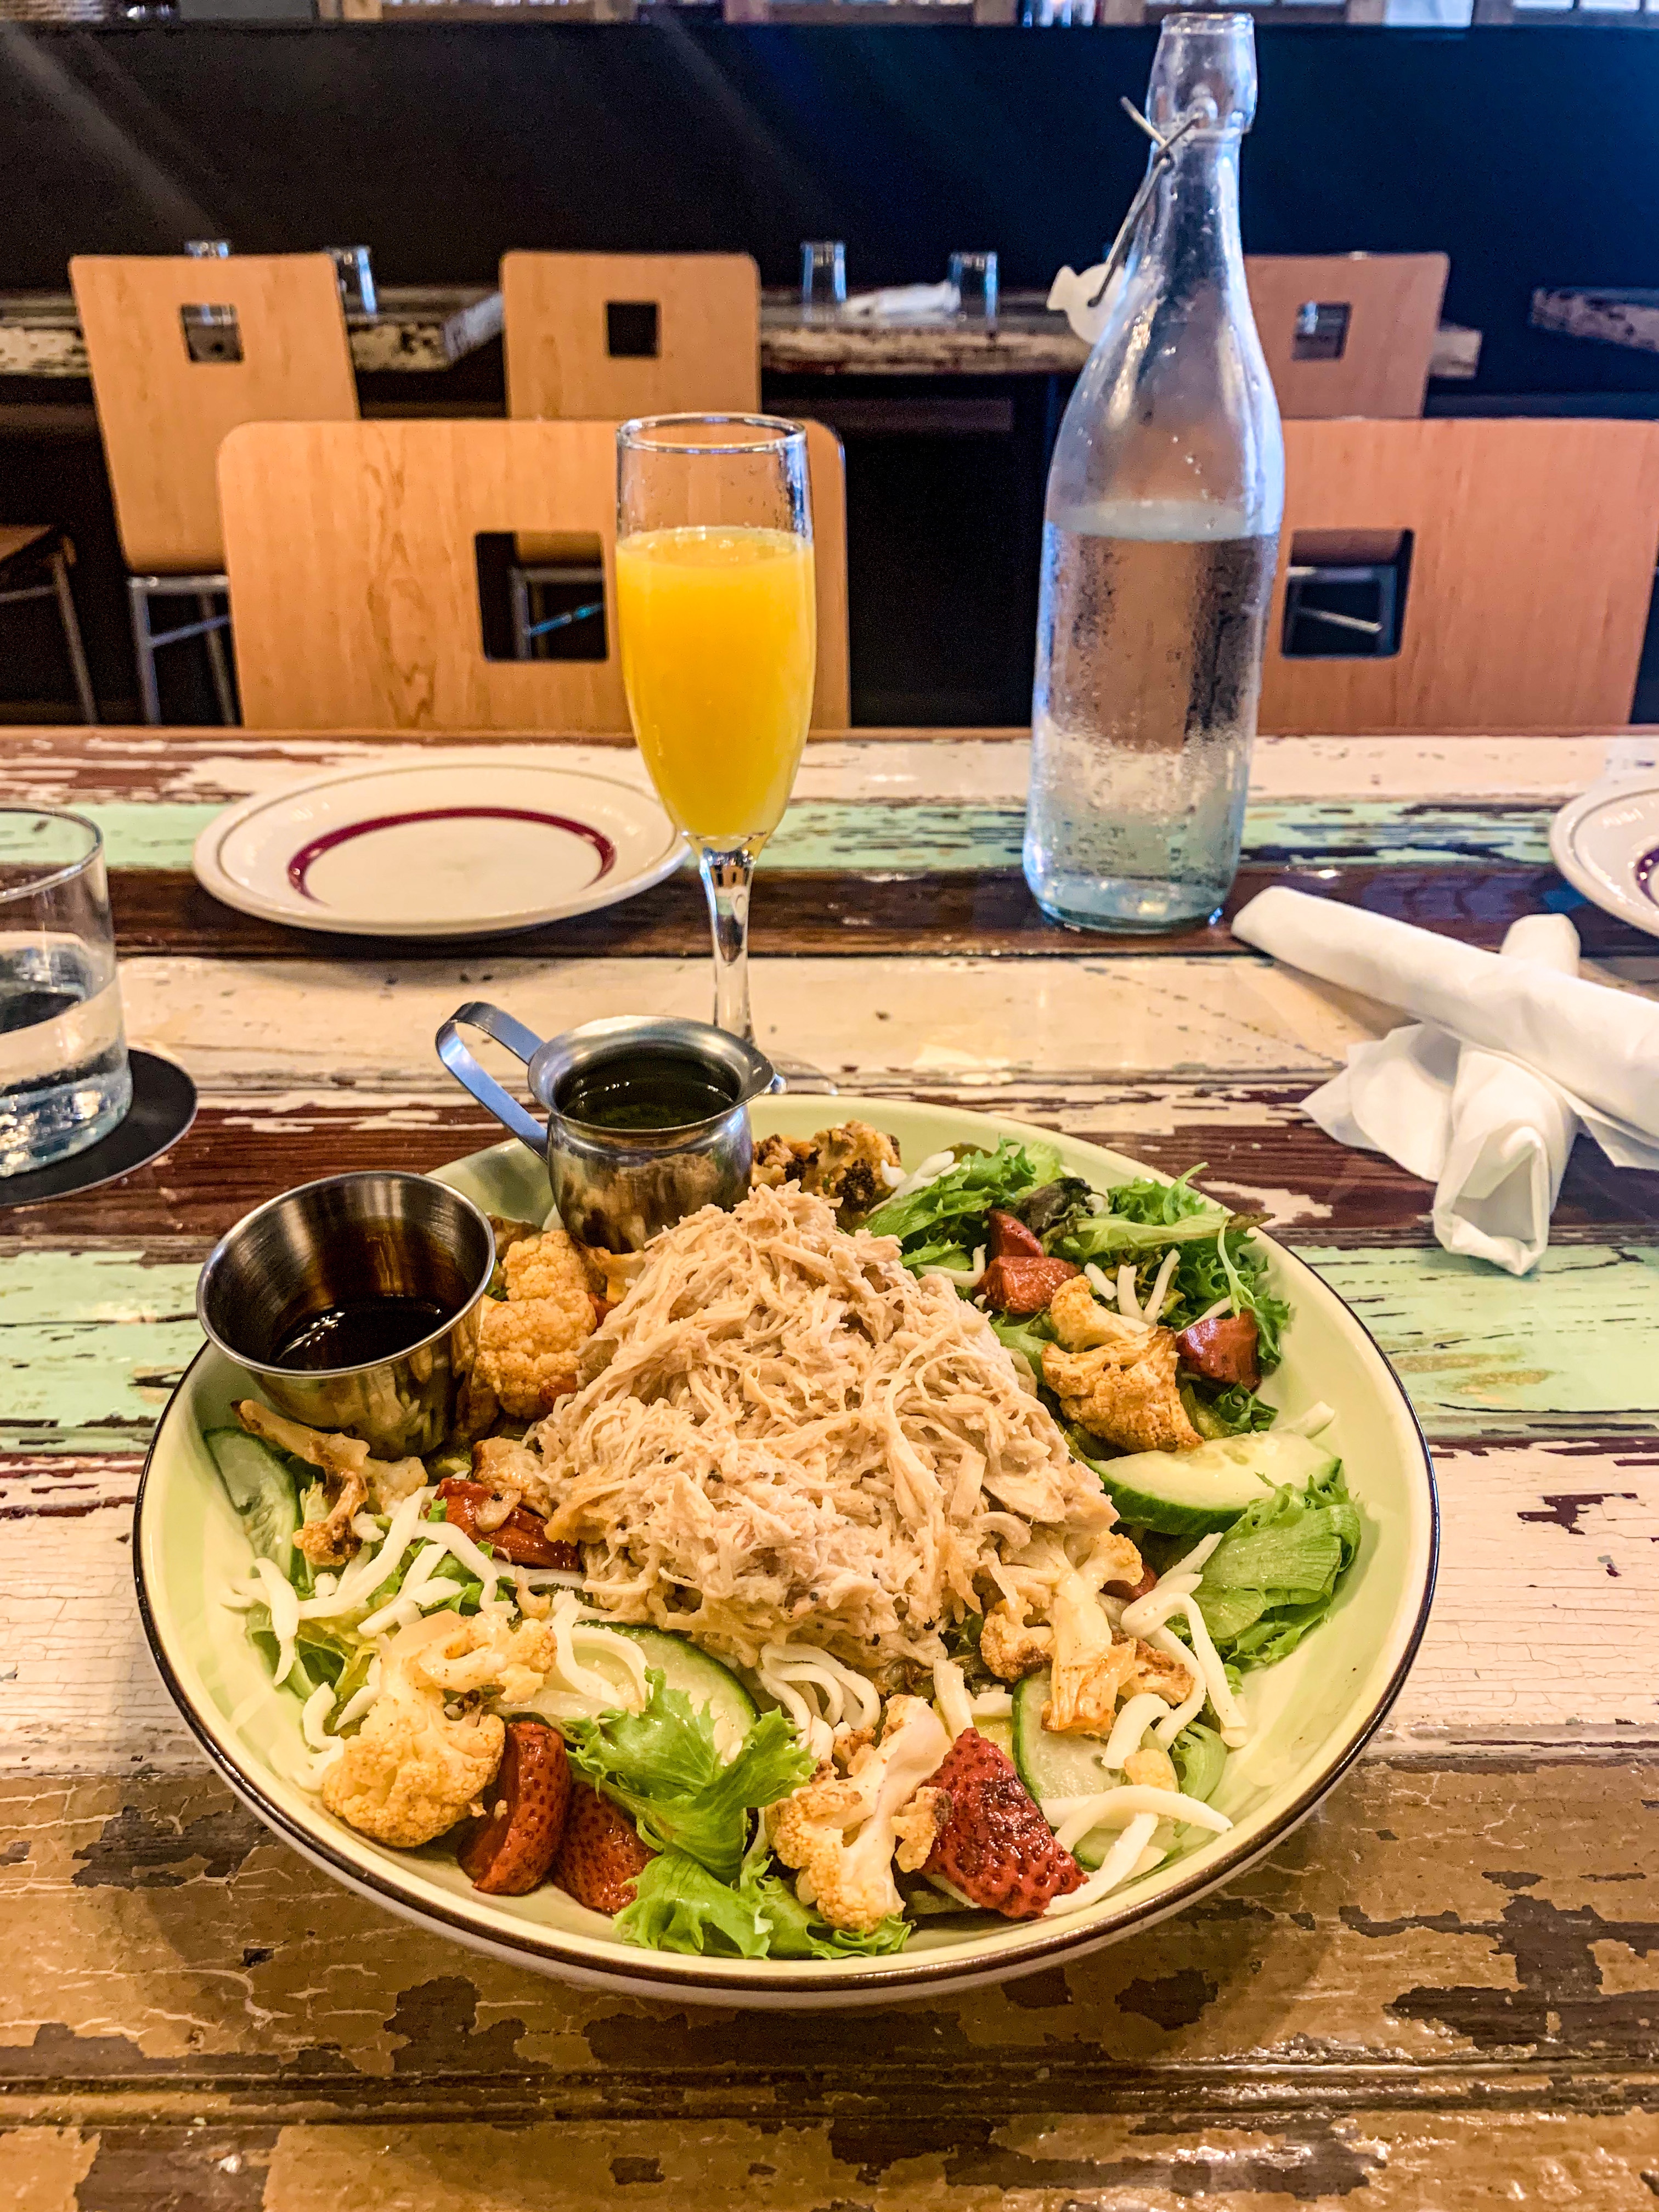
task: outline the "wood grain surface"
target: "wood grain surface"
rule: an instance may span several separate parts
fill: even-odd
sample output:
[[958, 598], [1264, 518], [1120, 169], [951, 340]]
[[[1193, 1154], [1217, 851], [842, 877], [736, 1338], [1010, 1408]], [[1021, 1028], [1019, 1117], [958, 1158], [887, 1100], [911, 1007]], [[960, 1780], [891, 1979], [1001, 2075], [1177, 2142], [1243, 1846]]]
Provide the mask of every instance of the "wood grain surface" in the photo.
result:
[[[1303, 1112], [1305, 1094], [1391, 1013], [1265, 963], [1218, 928], [1152, 948], [1053, 932], [1031, 912], [1009, 852], [1026, 756], [1008, 737], [898, 734], [815, 745], [756, 907], [761, 1025], [875, 1099], [918, 1097], [1036, 1121], [1174, 1170], [1203, 1160], [1209, 1188], [1255, 1211], [1355, 1306], [1395, 1364], [1433, 1443], [1444, 1520], [1441, 1580], [1425, 1641], [1385, 1731], [1315, 1817], [1249, 1875], [1192, 1911], [1106, 1952], [1008, 1987], [848, 2017], [691, 2013], [581, 1992], [470, 1955], [348, 1896], [266, 1833], [204, 1767], [148, 1659], [131, 1601], [131, 1510], [148, 1435], [194, 1346], [193, 1278], [214, 1236], [242, 1210], [323, 1166], [431, 1166], [494, 1139], [496, 1127], [435, 1069], [432, 1029], [462, 996], [492, 996], [544, 1029], [630, 1006], [706, 1012], [708, 962], [694, 887], [684, 879], [574, 929], [462, 949], [305, 938], [227, 915], [186, 875], [190, 837], [226, 801], [366, 754], [373, 741], [235, 732], [49, 732], [0, 738], [9, 790], [96, 811], [110, 840], [131, 1033], [185, 1061], [204, 1089], [198, 1123], [171, 1154], [107, 1188], [0, 1216], [0, 2203], [47, 2212], [569, 2212], [599, 2201], [804, 2212], [1490, 2212], [1512, 2205], [1635, 2212], [1659, 2199], [1659, 1184], [1577, 1148], [1540, 1272], [1522, 1284], [1444, 1255], [1431, 1237], [1427, 1190], [1381, 1157], [1334, 1146]], [[1601, 773], [1652, 757], [1645, 734], [1513, 738], [1281, 741], [1259, 749], [1247, 881], [1287, 880], [1489, 944], [1516, 914], [1564, 906], [1544, 842], [1550, 806]], [[1573, 907], [1597, 973], [1635, 990], [1659, 977], [1659, 946]], [[632, 756], [593, 739], [565, 750], [569, 764], [634, 776]]]
[[[357, 416], [357, 398], [336, 268], [326, 254], [240, 255], [207, 260], [167, 255], [76, 256], [69, 265], [82, 319], [124, 556], [133, 571], [219, 571], [225, 566], [216, 465], [222, 439], [237, 425], [264, 421], [343, 422]], [[198, 363], [186, 349], [179, 318], [191, 304], [227, 305], [237, 312], [242, 358]]]

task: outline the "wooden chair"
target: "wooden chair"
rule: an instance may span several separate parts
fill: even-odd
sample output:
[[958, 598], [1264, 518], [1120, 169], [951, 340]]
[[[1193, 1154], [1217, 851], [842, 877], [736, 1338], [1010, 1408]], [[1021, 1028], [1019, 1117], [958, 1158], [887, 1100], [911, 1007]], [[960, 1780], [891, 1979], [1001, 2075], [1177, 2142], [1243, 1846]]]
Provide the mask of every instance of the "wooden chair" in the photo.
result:
[[[569, 253], [516, 251], [502, 257], [500, 265], [507, 414], [515, 419], [594, 419], [682, 412], [755, 413], [760, 405], [760, 283], [757, 265], [750, 255]], [[516, 653], [527, 659], [559, 618], [537, 620], [536, 599], [550, 585], [591, 580], [591, 555], [568, 543], [525, 537], [519, 543], [510, 577]]]
[[[223, 719], [235, 720], [235, 702], [221, 635], [229, 618], [215, 609], [226, 587], [216, 485], [217, 448], [233, 427], [257, 420], [353, 420], [358, 400], [336, 267], [325, 253], [202, 259], [190, 257], [75, 257], [69, 269], [84, 337], [122, 546], [130, 571], [129, 598], [143, 712], [151, 723], [161, 719], [155, 654], [161, 646], [204, 637]], [[152, 601], [181, 596], [196, 601], [198, 620], [158, 633], [152, 626]]]
[[1355, 416], [1385, 418], [1420, 416], [1450, 264], [1444, 254], [1355, 255], [1317, 257], [1247, 257], [1246, 270], [1251, 301], [1282, 415], [1288, 419]]
[[515, 419], [592, 419], [678, 412], [756, 412], [760, 404], [760, 282], [757, 264], [748, 254], [599, 254], [513, 252], [500, 264], [507, 413]]
[[[427, 422], [243, 426], [226, 439], [220, 461], [221, 498], [245, 721], [252, 727], [612, 731], [629, 726], [615, 623], [616, 422]], [[481, 533], [578, 535], [599, 545], [608, 615], [605, 659], [490, 659], [485, 656], [476, 542]], [[822, 425], [807, 425], [816, 541], [819, 645], [813, 727], [844, 730], [849, 719], [844, 474], [840, 443]]]
[[[1628, 720], [1651, 597], [1659, 541], [1659, 422], [1453, 418], [1412, 422], [1287, 422], [1285, 515], [1269, 623], [1260, 718], [1262, 730], [1289, 734], [1619, 726]], [[1334, 544], [1407, 533], [1411, 538], [1399, 650], [1387, 658], [1350, 657], [1337, 631], [1332, 658], [1288, 658], [1283, 650], [1287, 574], [1297, 541], [1314, 534], [1326, 561]]]
[[75, 558], [73, 544], [65, 532], [51, 525], [0, 526], [0, 606], [52, 599], [55, 600], [82, 720], [87, 725], [97, 724], [98, 710], [68, 572]]

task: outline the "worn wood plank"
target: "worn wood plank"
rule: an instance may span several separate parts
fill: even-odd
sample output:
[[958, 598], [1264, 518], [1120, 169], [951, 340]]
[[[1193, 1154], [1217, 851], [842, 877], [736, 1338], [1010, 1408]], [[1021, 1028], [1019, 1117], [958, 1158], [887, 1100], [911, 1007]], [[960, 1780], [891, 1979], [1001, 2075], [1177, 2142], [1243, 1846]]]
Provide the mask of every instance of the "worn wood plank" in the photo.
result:
[[[1419, 867], [1460, 868], [1471, 861], [1518, 866], [1547, 866], [1549, 810], [1533, 802], [1403, 799], [1289, 799], [1255, 800], [1246, 811], [1243, 848], [1246, 864], [1314, 868], [1369, 864], [1391, 858]], [[1020, 866], [1024, 823], [1024, 793], [1001, 803], [890, 793], [876, 798], [817, 798], [798, 795], [758, 860], [763, 876], [780, 870], [880, 872], [1017, 871]], [[77, 806], [102, 830], [112, 866], [188, 871], [194, 842], [221, 811], [211, 804], [125, 800], [87, 802]]]
[[[218, 805], [333, 768], [418, 757], [433, 749], [506, 750], [538, 758], [556, 744], [562, 763], [647, 785], [646, 775], [629, 732], [566, 738], [552, 732], [514, 744], [495, 733], [441, 733], [425, 741], [388, 740], [385, 733], [287, 734], [231, 729], [112, 727], [82, 730], [56, 726], [0, 729], [0, 754], [9, 786], [24, 803], [50, 805], [168, 801]], [[1295, 798], [1560, 801], [1606, 774], [1653, 766], [1659, 732], [1637, 729], [1609, 734], [1293, 737], [1259, 737], [1252, 759], [1252, 793], [1259, 801]], [[875, 729], [810, 740], [795, 787], [799, 799], [872, 797], [1023, 804], [1029, 775], [1029, 732], [1024, 729]]]
[[[1188, 955], [1079, 955], [1007, 963], [991, 957], [758, 957], [751, 967], [758, 1040], [825, 1068], [846, 1085], [872, 1072], [903, 1073], [913, 1080], [978, 1079], [988, 1090], [1017, 1074], [1308, 1074], [1338, 1065], [1350, 1043], [1391, 1025], [1386, 1011], [1255, 958], [1222, 962]], [[205, 1090], [269, 1079], [316, 1089], [349, 1074], [357, 1084], [406, 1089], [431, 1083], [434, 1030], [462, 1000], [483, 997], [506, 1006], [540, 1035], [550, 1036], [600, 1014], [670, 1012], [708, 1018], [711, 986], [708, 957], [532, 960], [517, 954], [472, 957], [451, 952], [422, 959], [239, 962], [172, 955], [125, 961], [121, 975], [131, 1039], [179, 1060]]]
[[[161, 1159], [113, 1183], [28, 1208], [0, 1208], [0, 1235], [19, 1245], [48, 1249], [123, 1243], [205, 1249], [230, 1223], [256, 1203], [319, 1172], [400, 1167], [423, 1172], [501, 1139], [500, 1124], [440, 1076], [434, 1087], [410, 1092], [246, 1089], [234, 1096], [204, 1095], [192, 1130]], [[1234, 1082], [1012, 1082], [997, 1089], [995, 1110], [1128, 1154], [1173, 1175], [1205, 1162], [1205, 1186], [1241, 1210], [1264, 1213], [1276, 1233], [1297, 1241], [1428, 1244], [1431, 1189], [1382, 1155], [1338, 1146], [1302, 1110], [1314, 1078]], [[1575, 1148], [1551, 1227], [1554, 1243], [1652, 1241], [1659, 1217], [1659, 1175], [1613, 1170], [1588, 1140]], [[988, 1103], [980, 1089], [872, 1079], [877, 1096], [913, 1097], [972, 1111]]]
[[[877, 1076], [981, 1086], [992, 1110], [997, 1087], [1031, 1078], [1312, 1076], [1340, 1064], [1352, 1043], [1395, 1025], [1395, 1012], [1255, 956], [1223, 961], [1196, 955], [1092, 951], [1012, 962], [981, 956], [759, 957], [751, 969], [758, 1042], [819, 1066], [850, 1089]], [[433, 1036], [463, 1000], [492, 998], [544, 1037], [602, 1014], [670, 1012], [708, 1019], [711, 984], [708, 957], [527, 958], [518, 953], [459, 955], [453, 950], [421, 958], [230, 962], [183, 955], [132, 959], [122, 964], [123, 989], [130, 1039], [179, 1060], [206, 1091], [262, 1083], [322, 1089], [347, 1079], [359, 1087], [425, 1088], [433, 1081]], [[1607, 955], [1589, 971], [1635, 989], [1659, 982], [1659, 943], [1650, 952]]]
[[[1047, 920], [1018, 869], [906, 872], [848, 867], [840, 872], [778, 868], [769, 871], [751, 907], [750, 945], [756, 955], [930, 953], [980, 956], [1146, 954], [1145, 936], [1078, 935]], [[1641, 932], [1583, 900], [1549, 866], [1420, 866], [1413, 863], [1313, 869], [1247, 865], [1239, 871], [1218, 925], [1198, 925], [1158, 938], [1159, 953], [1236, 956], [1248, 951], [1227, 926], [1232, 915], [1270, 884], [1279, 883], [1497, 950], [1514, 919], [1541, 911], [1571, 911], [1587, 954], [1643, 956], [1652, 944]], [[408, 940], [332, 935], [285, 927], [222, 906], [181, 869], [122, 869], [110, 879], [118, 942], [126, 957], [194, 951], [210, 940], [217, 959], [397, 957]], [[465, 939], [463, 956], [696, 957], [707, 945], [709, 922], [701, 881], [688, 869], [623, 903], [526, 932]]]
[[[1659, 1742], [1653, 1683], [1659, 1670], [1659, 1455], [1648, 1437], [1439, 1447], [1443, 1547], [1439, 1588], [1425, 1640], [1380, 1744], [1454, 1744], [1491, 1754], [1514, 1744]], [[195, 1765], [198, 1755], [149, 1661], [131, 1595], [131, 1521], [139, 1461], [125, 1427], [66, 1433], [63, 1449], [0, 1453], [0, 1770], [108, 1771]], [[106, 1434], [126, 1449], [87, 1449]]]
[[347, 1895], [263, 1830], [212, 1776], [16, 1779], [0, 1784], [0, 1911], [9, 1968], [0, 2008], [0, 2109], [22, 2123], [67, 2125], [150, 2115], [210, 2123], [301, 2118], [636, 2124], [658, 2130], [658, 2148], [695, 2142], [711, 2123], [831, 2121], [846, 2144], [938, 2142], [932, 2129], [969, 2115], [981, 2129], [1031, 2130], [1055, 2112], [1250, 2125], [1256, 2114], [1522, 2108], [1637, 2114], [1654, 2096], [1659, 1984], [1659, 1864], [1652, 1814], [1659, 1765], [1613, 1755], [1596, 1761], [1368, 1762], [1253, 1872], [1171, 1922], [1030, 1980], [855, 2014], [775, 2015], [659, 2007], [576, 1990], [471, 1954]]
[[726, 2123], [689, 2128], [644, 2119], [520, 2128], [464, 2121], [321, 2128], [143, 2123], [63, 2130], [28, 2129], [0, 2138], [0, 2177], [17, 2177], [19, 2212], [581, 2212], [625, 2191], [627, 2202], [690, 2212], [830, 2205], [864, 2212], [1277, 2212], [1290, 2206], [1396, 2212], [1483, 2212], [1499, 2203], [1583, 2203], [1600, 2212], [1648, 2212], [1656, 2180], [1647, 2112], [1419, 2116], [1365, 2109], [1340, 2118], [1215, 2125], [1176, 2112], [1139, 2122], [1055, 2112], [1008, 2125], [933, 2116], [921, 2126]]

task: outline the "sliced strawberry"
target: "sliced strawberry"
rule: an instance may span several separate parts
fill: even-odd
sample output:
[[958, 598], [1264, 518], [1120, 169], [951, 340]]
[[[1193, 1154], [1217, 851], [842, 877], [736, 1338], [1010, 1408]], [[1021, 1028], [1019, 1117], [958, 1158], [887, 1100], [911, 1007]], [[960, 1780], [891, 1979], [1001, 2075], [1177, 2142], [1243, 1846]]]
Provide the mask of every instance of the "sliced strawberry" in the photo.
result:
[[458, 1854], [461, 1867], [478, 1890], [487, 1894], [519, 1896], [530, 1893], [546, 1878], [562, 1842], [573, 1780], [563, 1741], [556, 1731], [537, 1722], [508, 1722], [501, 1763], [489, 1796], [491, 1809], [465, 1839]]
[[1075, 1858], [1061, 1846], [1006, 1755], [977, 1730], [960, 1734], [928, 1786], [947, 1791], [951, 1810], [926, 1863], [926, 1873], [941, 1875], [975, 1905], [1017, 1920], [1038, 1917], [1054, 1897], [1079, 1887], [1085, 1875]]
[[1045, 1256], [1041, 1241], [1035, 1233], [1014, 1215], [1002, 1209], [991, 1209], [988, 1217], [988, 1249], [991, 1258], [1019, 1257], [1040, 1258]]
[[1207, 1379], [1226, 1385], [1241, 1384], [1254, 1391], [1261, 1381], [1258, 1325], [1255, 1316], [1248, 1312], [1234, 1316], [1221, 1316], [1192, 1324], [1177, 1336], [1178, 1354], [1183, 1362]]
[[446, 1518], [474, 1541], [489, 1542], [494, 1552], [513, 1565], [578, 1571], [580, 1565], [580, 1552], [574, 1544], [547, 1539], [543, 1522], [527, 1508], [516, 1505], [495, 1529], [481, 1528], [477, 1515], [495, 1494], [488, 1486], [460, 1477], [448, 1477], [438, 1486], [438, 1495], [446, 1506]]
[[1073, 1263], [1060, 1258], [1012, 1256], [992, 1260], [981, 1279], [979, 1291], [987, 1306], [1012, 1316], [1028, 1317], [1044, 1310], [1060, 1285], [1081, 1272]]
[[614, 1802], [580, 1779], [574, 1781], [562, 1844], [553, 1871], [553, 1881], [586, 1906], [607, 1914], [616, 1914], [633, 1901], [635, 1880], [655, 1854], [643, 1844], [631, 1821]]

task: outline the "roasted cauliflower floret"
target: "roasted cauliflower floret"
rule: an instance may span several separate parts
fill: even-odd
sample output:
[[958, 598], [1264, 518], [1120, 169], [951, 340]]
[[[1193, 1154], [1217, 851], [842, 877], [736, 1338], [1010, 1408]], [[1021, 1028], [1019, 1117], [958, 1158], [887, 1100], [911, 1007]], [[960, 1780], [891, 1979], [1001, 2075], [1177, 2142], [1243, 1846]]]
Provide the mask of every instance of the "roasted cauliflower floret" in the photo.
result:
[[1027, 1626], [1004, 1601], [986, 1615], [979, 1644], [980, 1656], [994, 1674], [1006, 1682], [1017, 1682], [1048, 1664], [1053, 1648], [1053, 1631], [1045, 1625]]
[[1181, 1401], [1176, 1379], [1177, 1352], [1175, 1334], [1169, 1329], [1154, 1327], [1077, 1353], [1050, 1344], [1042, 1352], [1043, 1379], [1060, 1398], [1065, 1416], [1095, 1436], [1128, 1451], [1192, 1449], [1202, 1443]]
[[780, 1187], [786, 1182], [800, 1182], [808, 1164], [817, 1160], [817, 1140], [793, 1138], [774, 1133], [762, 1140], [754, 1150], [750, 1178], [751, 1188]]
[[387, 1656], [381, 1690], [356, 1735], [348, 1740], [343, 1754], [323, 1775], [320, 1795], [326, 1808], [358, 1832], [393, 1847], [412, 1848], [430, 1841], [453, 1826], [487, 1790], [499, 1767], [505, 1740], [504, 1723], [495, 1715], [476, 1710], [452, 1721], [445, 1713], [445, 1695], [409, 1658], [400, 1662]]
[[1145, 1641], [1138, 1639], [1134, 1647], [1134, 1662], [1122, 1685], [1123, 1697], [1148, 1692], [1163, 1698], [1173, 1707], [1185, 1703], [1197, 1685], [1194, 1671], [1188, 1665]]
[[472, 1479], [488, 1484], [499, 1498], [510, 1493], [544, 1519], [554, 1510], [555, 1501], [544, 1459], [526, 1443], [503, 1437], [494, 1437], [479, 1440], [472, 1447]]
[[805, 1190], [826, 1198], [842, 1213], [864, 1215], [884, 1201], [894, 1185], [884, 1170], [900, 1169], [900, 1151], [893, 1138], [860, 1121], [854, 1120], [818, 1133], [814, 1140], [815, 1158], [806, 1165], [800, 1179]]
[[1090, 1578], [1076, 1572], [1061, 1578], [1051, 1603], [1054, 1648], [1049, 1697], [1042, 1708], [1042, 1726], [1050, 1732], [1109, 1735], [1111, 1729], [1121, 1687], [1136, 1658], [1133, 1639], [1115, 1640], [1111, 1622]]
[[1061, 1284], [1051, 1297], [1047, 1311], [1061, 1347], [1071, 1352], [1081, 1352], [1110, 1344], [1143, 1344], [1146, 1331], [1097, 1297], [1085, 1276], [1078, 1275]]
[[766, 1137], [756, 1149], [751, 1173], [751, 1187], [775, 1187], [796, 1182], [807, 1192], [823, 1197], [840, 1212], [857, 1216], [870, 1212], [885, 1199], [899, 1177], [900, 1153], [896, 1139], [855, 1119], [817, 1133], [810, 1140], [778, 1135]]
[[412, 1663], [415, 1675], [453, 1698], [485, 1690], [498, 1693], [509, 1706], [526, 1703], [534, 1696], [556, 1661], [552, 1632], [538, 1624], [528, 1621], [510, 1629], [500, 1616], [460, 1618], [453, 1634], [422, 1652]]
[[1150, 1746], [1133, 1751], [1125, 1759], [1123, 1772], [1126, 1784], [1171, 1791], [1179, 1790], [1179, 1782], [1174, 1765], [1167, 1751], [1158, 1746]]
[[595, 1312], [584, 1265], [571, 1239], [560, 1226], [519, 1240], [509, 1247], [503, 1264], [507, 1298], [484, 1302], [475, 1372], [477, 1381], [492, 1390], [510, 1417], [528, 1420], [540, 1418], [576, 1386], [579, 1353], [595, 1327]]
[[349, 1436], [313, 1429], [284, 1417], [254, 1399], [235, 1402], [234, 1410], [242, 1427], [252, 1435], [319, 1469], [329, 1503], [325, 1513], [307, 1522], [296, 1534], [295, 1542], [313, 1565], [336, 1566], [352, 1556], [359, 1547], [350, 1523], [365, 1504], [385, 1512], [427, 1481], [426, 1469], [418, 1456], [393, 1462], [374, 1459], [368, 1442]]
[[925, 1836], [929, 1850], [939, 1824], [939, 1808], [931, 1804], [915, 1814], [907, 1813], [911, 1801], [951, 1749], [949, 1734], [929, 1705], [919, 1698], [902, 1695], [889, 1701], [880, 1742], [860, 1753], [844, 1778], [826, 1761], [805, 1786], [768, 1813], [773, 1846], [785, 1864], [798, 1870], [797, 1894], [831, 1926], [866, 1932], [902, 1907], [891, 1873], [895, 1850], [902, 1843], [908, 1867]]

